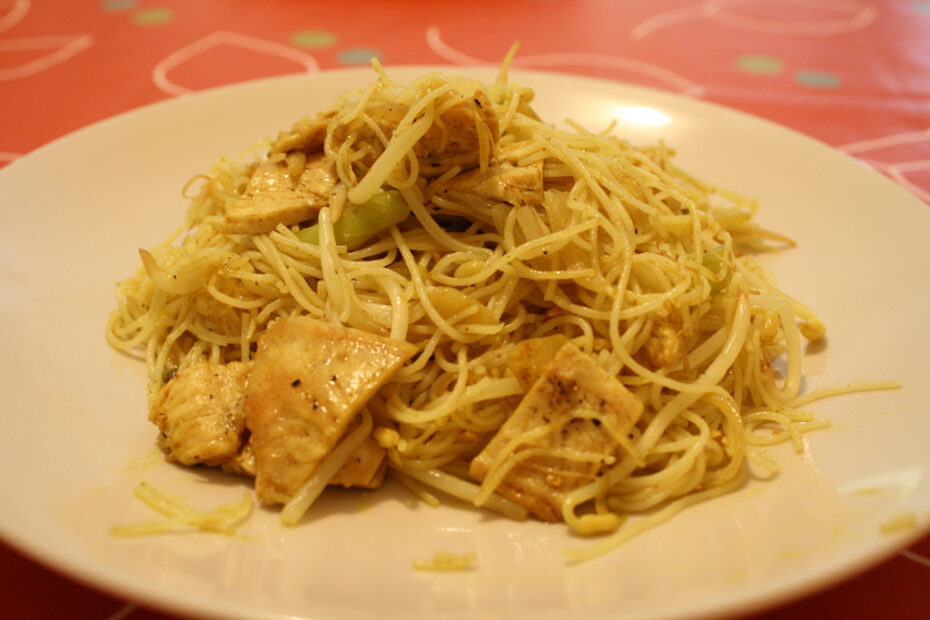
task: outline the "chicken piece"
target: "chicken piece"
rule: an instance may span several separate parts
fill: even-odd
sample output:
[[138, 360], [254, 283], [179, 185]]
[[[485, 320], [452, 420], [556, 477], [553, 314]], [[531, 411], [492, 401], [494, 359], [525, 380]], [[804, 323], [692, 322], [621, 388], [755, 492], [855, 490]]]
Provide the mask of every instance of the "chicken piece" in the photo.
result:
[[536, 455], [520, 461], [508, 471], [496, 491], [525, 507], [544, 522], [561, 520], [561, 501], [566, 494], [592, 480], [615, 458], [619, 445], [614, 437], [626, 435], [642, 414], [643, 404], [615, 377], [610, 375], [574, 344], [569, 343], [562, 346], [511, 416], [481, 452], [472, 460], [469, 474], [481, 482], [489, 475], [496, 459], [512, 440], [549, 426], [552, 432], [534, 436], [515, 446], [513, 454], [519, 455], [521, 450], [535, 448], [569, 451], [585, 459], [565, 456]]
[[525, 166], [516, 166], [508, 162], [495, 163], [482, 172], [479, 168], [457, 176], [443, 189], [443, 194], [457, 192], [468, 193], [492, 200], [504, 202], [514, 205], [522, 205], [535, 206], [541, 204], [543, 197], [543, 162], [539, 161]]
[[257, 167], [241, 197], [227, 207], [225, 214], [226, 233], [259, 233], [271, 231], [280, 223], [290, 225], [309, 219], [328, 203], [330, 194], [337, 182], [334, 166], [328, 158], [320, 155], [308, 160], [306, 165], [296, 179], [292, 177], [285, 162], [265, 163]]
[[221, 365], [202, 362], [181, 371], [162, 388], [153, 404], [149, 418], [161, 430], [157, 445], [166, 453], [168, 460], [187, 465], [217, 465], [237, 455], [245, 426], [245, 416], [242, 409], [250, 368], [249, 363], [235, 362]]
[[344, 487], [358, 487], [372, 489], [380, 487], [384, 480], [387, 467], [386, 451], [373, 439], [369, 435], [352, 454], [342, 467], [329, 482], [330, 485], [340, 485]]
[[[345, 487], [358, 487], [370, 489], [378, 488], [383, 482], [386, 472], [387, 463], [385, 450], [369, 437], [354, 451], [347, 461], [328, 483], [332, 485], [339, 485]], [[221, 467], [225, 473], [254, 477], [256, 469], [255, 462], [255, 455], [250, 441], [246, 441], [235, 456], [222, 462]], [[346, 434], [352, 431], [348, 429]]]
[[247, 427], [251, 433], [250, 440], [256, 461], [256, 491], [259, 498], [268, 504], [285, 503], [305, 482], [343, 435], [347, 427], [368, 400], [416, 351], [416, 347], [408, 343], [301, 316], [279, 320], [260, 337], [244, 403]]
[[539, 142], [532, 140], [520, 140], [498, 145], [495, 154], [495, 159], [502, 162], [506, 161], [513, 164], [518, 164], [521, 158], [538, 153], [545, 148]]
[[645, 345], [645, 349], [652, 367], [656, 369], [668, 367], [683, 357], [686, 353], [681, 330], [681, 323], [680, 319], [676, 321], [672, 318], [660, 318], [655, 324]]
[[486, 128], [490, 152], [493, 152], [499, 136], [499, 123], [490, 101], [484, 93], [476, 92], [471, 99], [460, 102], [443, 111], [439, 116], [438, 120], [416, 144], [414, 150], [418, 157], [470, 153], [474, 160], [473, 166], [478, 164], [477, 156], [481, 141], [480, 137], [481, 127]]
[[569, 342], [568, 338], [560, 333], [549, 336], [529, 339], [519, 343], [508, 357], [507, 364], [508, 368], [518, 381], [525, 392], [529, 391], [561, 348]]
[[255, 456], [251, 446], [250, 440], [246, 440], [240, 447], [239, 451], [233, 456], [227, 459], [220, 464], [222, 471], [229, 474], [233, 474], [251, 477], [255, 477]]
[[534, 206], [540, 204], [543, 198], [544, 174], [544, 166], [541, 160], [528, 165], [519, 165], [521, 159], [531, 153], [535, 145], [526, 140], [497, 146], [495, 151], [492, 165], [485, 171], [471, 170], [454, 178], [444, 189], [448, 192], [462, 192], [515, 205], [525, 205]]
[[329, 122], [335, 117], [336, 112], [332, 110], [318, 114], [315, 118], [304, 118], [293, 125], [290, 129], [280, 132], [276, 141], [271, 150], [274, 153], [285, 153], [293, 151], [316, 152], [322, 152]]

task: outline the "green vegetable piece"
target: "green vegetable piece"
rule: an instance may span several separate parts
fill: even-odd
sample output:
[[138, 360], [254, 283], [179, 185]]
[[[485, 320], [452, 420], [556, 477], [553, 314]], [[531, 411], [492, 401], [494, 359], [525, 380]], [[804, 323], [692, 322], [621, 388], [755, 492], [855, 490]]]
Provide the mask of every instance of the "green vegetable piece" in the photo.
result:
[[[703, 266], [707, 268], [715, 274], [719, 274], [723, 265], [721, 255], [724, 247], [720, 246], [704, 254], [702, 261]], [[711, 286], [711, 291], [715, 293], [724, 290], [728, 285], [732, 276], [731, 270], [728, 267], [722, 277], [716, 280], [710, 280]]]
[[714, 294], [723, 290], [729, 285], [731, 278], [732, 274], [730, 270], [728, 269], [725, 275], [722, 279], [715, 281], [711, 281], [711, 290]]
[[705, 253], [702, 259], [702, 265], [715, 273], [719, 272], [722, 263], [719, 255], [716, 251], [721, 248], [716, 249]]
[[[336, 243], [350, 247], [358, 246], [379, 233], [405, 220], [411, 212], [397, 190], [387, 190], [376, 194], [366, 202], [358, 205], [349, 203], [345, 206], [341, 217], [332, 225]], [[298, 232], [297, 236], [303, 242], [315, 245], [319, 244], [319, 225], [315, 224]]]

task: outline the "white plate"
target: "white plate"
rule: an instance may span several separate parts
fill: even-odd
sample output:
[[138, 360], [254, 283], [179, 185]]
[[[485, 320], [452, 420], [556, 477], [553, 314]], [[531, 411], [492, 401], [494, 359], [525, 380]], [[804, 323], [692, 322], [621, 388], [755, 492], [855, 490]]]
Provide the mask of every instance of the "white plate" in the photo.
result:
[[[574, 566], [563, 560], [562, 549], [585, 544], [558, 525], [515, 523], [459, 506], [434, 510], [414, 503], [395, 488], [373, 493], [327, 492], [307, 523], [296, 529], [281, 528], [275, 513], [258, 510], [239, 539], [193, 533], [123, 541], [109, 536], [110, 526], [149, 519], [153, 515], [132, 496], [133, 487], [144, 479], [201, 507], [240, 498], [248, 484], [165, 465], [154, 446], [155, 430], [146, 420], [143, 364], [108, 349], [103, 326], [114, 301], [115, 283], [136, 268], [137, 248], [154, 245], [180, 222], [186, 205], [179, 192], [189, 176], [331, 102], [336, 94], [371, 81], [373, 72], [352, 70], [251, 83], [155, 105], [104, 121], [40, 149], [1, 171], [0, 325], [3, 347], [0, 398], [0, 532], [11, 544], [87, 583], [173, 612], [239, 618], [408, 616], [631, 617], [736, 614], [789, 600], [863, 570], [925, 532], [930, 524], [930, 430], [927, 346], [930, 341], [930, 209], [889, 181], [832, 149], [778, 126], [706, 103], [614, 83], [542, 73], [516, 73], [516, 81], [536, 89], [538, 112], [555, 123], [569, 116], [594, 129], [619, 116], [621, 133], [640, 143], [664, 139], [678, 150], [680, 164], [703, 177], [762, 198], [761, 221], [797, 239], [800, 247], [777, 256], [771, 264], [783, 287], [818, 310], [829, 328], [829, 345], [807, 359], [805, 388], [852, 380], [899, 378], [902, 390], [835, 399], [815, 407], [834, 427], [808, 436], [806, 453], [796, 456], [787, 446], [771, 451], [785, 469], [774, 482], [754, 481], [739, 493], [695, 507], [604, 557]], [[437, 550], [478, 553], [473, 571], [437, 574], [412, 571], [412, 560], [430, 558]], [[917, 526], [893, 535], [879, 533], [882, 524], [910, 513]], [[395, 78], [406, 82], [422, 69], [392, 69]], [[490, 82], [493, 70], [466, 71]]]

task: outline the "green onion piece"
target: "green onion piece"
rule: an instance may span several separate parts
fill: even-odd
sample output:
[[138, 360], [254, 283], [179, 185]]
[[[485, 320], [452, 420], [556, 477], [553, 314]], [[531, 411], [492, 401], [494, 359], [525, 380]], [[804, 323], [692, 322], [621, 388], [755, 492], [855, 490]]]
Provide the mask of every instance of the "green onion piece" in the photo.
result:
[[[333, 230], [336, 244], [351, 247], [359, 245], [381, 232], [405, 220], [409, 214], [409, 209], [397, 190], [380, 191], [363, 204], [347, 203], [341, 216], [333, 225]], [[297, 236], [303, 242], [315, 245], [319, 244], [319, 232], [318, 223], [297, 232]]]
[[[702, 261], [702, 265], [714, 273], [718, 275], [724, 266], [721, 257], [724, 248], [720, 246], [708, 252], [705, 252]], [[716, 280], [710, 280], [711, 288], [711, 292], [716, 293], [722, 291], [728, 286], [732, 276], [731, 270], [728, 267], [722, 277]]]
[[728, 269], [725, 275], [722, 279], [715, 281], [711, 281], [711, 291], [715, 293], [719, 292], [725, 289], [729, 285], [732, 275], [731, 271]]
[[705, 252], [702, 261], [702, 265], [715, 273], [719, 272], [722, 263], [719, 254], [714, 250], [709, 252]]

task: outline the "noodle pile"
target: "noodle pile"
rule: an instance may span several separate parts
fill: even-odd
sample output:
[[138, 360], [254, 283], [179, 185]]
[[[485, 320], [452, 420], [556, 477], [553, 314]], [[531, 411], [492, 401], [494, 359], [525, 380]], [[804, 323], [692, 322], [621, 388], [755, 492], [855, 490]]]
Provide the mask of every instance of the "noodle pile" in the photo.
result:
[[[462, 497], [520, 519], [526, 511], [496, 494], [489, 475], [484, 486], [468, 478], [468, 465], [519, 404], [524, 391], [507, 367], [508, 358], [520, 342], [562, 333], [642, 401], [645, 410], [607, 467], [564, 497], [561, 518], [579, 534], [608, 533], [594, 549], [576, 552], [578, 558], [606, 550], [694, 502], [730, 492], [746, 481], [747, 459], [774, 472], [777, 467], [757, 447], [798, 438], [800, 432], [826, 424], [797, 409], [803, 339], [822, 339], [825, 327], [809, 309], [780, 290], [752, 256], [791, 242], [754, 225], [756, 202], [701, 181], [678, 168], [665, 144], [637, 148], [607, 131], [595, 134], [574, 123], [561, 130], [539, 119], [531, 107], [532, 91], [508, 82], [506, 65], [495, 85], [430, 73], [405, 86], [395, 83], [376, 65], [378, 79], [365, 90], [346, 94], [325, 113], [324, 153], [335, 161], [338, 183], [317, 218], [259, 233], [229, 233], [225, 213], [246, 189], [257, 162], [223, 159], [187, 187], [197, 187], [182, 227], [165, 242], [146, 253], [136, 275], [118, 284], [118, 306], [107, 323], [108, 342], [120, 350], [145, 350], [151, 400], [174, 375], [198, 362], [250, 362], [259, 336], [278, 318], [305, 315], [413, 343], [417, 352], [365, 406], [373, 438], [388, 451], [390, 474], [427, 502], [437, 504], [436, 491]], [[358, 245], [338, 245], [334, 225], [352, 204], [362, 204], [385, 189], [397, 190], [410, 215]], [[542, 169], [544, 191], [539, 203], [490, 199], [468, 191], [460, 181], [470, 170], [485, 171], [501, 165]], [[476, 105], [472, 132], [479, 147], [467, 158], [431, 159], [415, 148], [426, 136], [442, 145], [451, 135], [441, 115], [454, 107]], [[283, 145], [298, 140], [308, 125], [304, 120], [269, 145], [260, 160], [301, 165]], [[484, 123], [480, 101], [490, 101], [499, 137]], [[397, 113], [390, 133], [373, 116], [389, 108]], [[623, 525], [625, 517], [647, 511], [651, 516]], [[313, 243], [303, 233], [312, 225], [318, 233]]]

